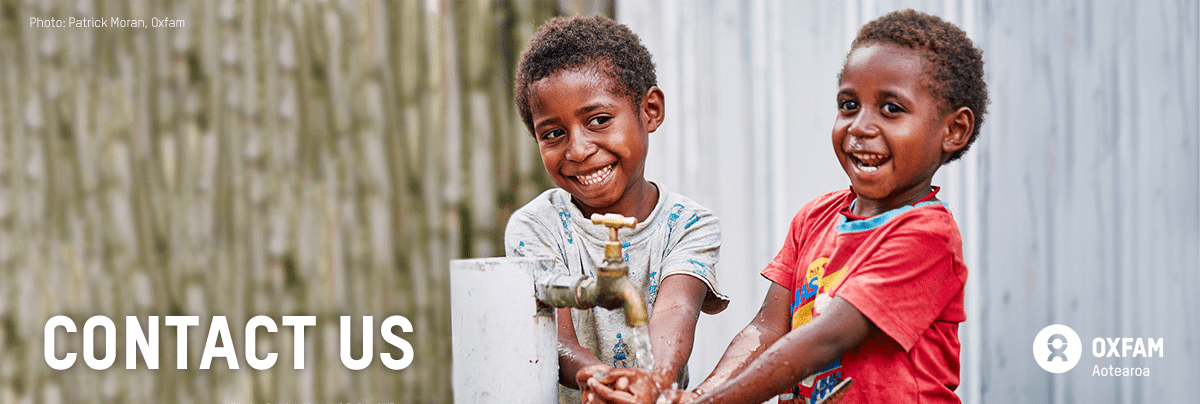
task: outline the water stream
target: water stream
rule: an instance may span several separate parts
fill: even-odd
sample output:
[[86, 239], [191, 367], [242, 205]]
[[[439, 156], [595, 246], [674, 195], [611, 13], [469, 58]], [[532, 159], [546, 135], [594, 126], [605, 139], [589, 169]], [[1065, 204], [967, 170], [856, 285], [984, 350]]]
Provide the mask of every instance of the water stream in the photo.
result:
[[654, 362], [650, 347], [649, 335], [647, 326], [643, 325], [633, 328], [631, 341], [629, 343], [634, 355], [635, 362], [640, 367], [652, 370]]

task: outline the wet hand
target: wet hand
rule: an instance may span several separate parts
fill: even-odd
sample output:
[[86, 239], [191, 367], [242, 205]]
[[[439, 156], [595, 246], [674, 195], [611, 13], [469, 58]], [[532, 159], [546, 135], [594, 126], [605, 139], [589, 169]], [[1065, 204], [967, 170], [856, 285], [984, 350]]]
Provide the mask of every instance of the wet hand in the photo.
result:
[[577, 384], [580, 390], [581, 399], [583, 404], [590, 404], [592, 403], [603, 404], [607, 401], [596, 401], [600, 399], [595, 396], [595, 391], [589, 386], [589, 381], [593, 379], [596, 375], [601, 375], [609, 371], [613, 367], [603, 364], [596, 364], [582, 367], [576, 374], [576, 378]]
[[[654, 404], [661, 389], [655, 381], [655, 377], [646, 369], [638, 368], [614, 368], [604, 373], [587, 381], [589, 390], [593, 393], [592, 398], [594, 403], [640, 404]], [[585, 403], [589, 402], [585, 396]]]

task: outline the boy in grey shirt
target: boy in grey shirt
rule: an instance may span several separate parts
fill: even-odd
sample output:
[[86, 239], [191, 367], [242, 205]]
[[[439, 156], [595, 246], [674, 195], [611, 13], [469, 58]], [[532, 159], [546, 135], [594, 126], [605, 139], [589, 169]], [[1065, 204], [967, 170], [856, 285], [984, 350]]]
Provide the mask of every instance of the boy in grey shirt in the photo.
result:
[[[511, 216], [504, 236], [507, 256], [554, 258], [559, 271], [592, 276], [602, 259], [608, 230], [589, 221], [591, 213], [614, 213], [638, 219], [637, 227], [620, 233], [631, 282], [642, 291], [650, 310], [649, 335], [655, 363], [650, 376], [657, 388], [667, 388], [674, 382], [687, 383], [686, 363], [691, 353], [698, 313], [716, 314], [726, 307], [729, 299], [718, 291], [715, 271], [720, 245], [719, 221], [711, 211], [642, 177], [649, 135], [663, 121], [664, 97], [656, 82], [651, 55], [628, 28], [602, 17], [553, 19], [540, 28], [521, 57], [514, 97], [523, 119], [536, 141], [547, 173], [559, 188], [546, 191]], [[631, 366], [629, 344], [631, 336], [622, 312], [562, 309], [558, 311], [561, 381], [568, 388], [582, 388], [585, 393], [599, 384], [592, 375]], [[581, 402], [577, 391], [560, 388], [560, 402]]]

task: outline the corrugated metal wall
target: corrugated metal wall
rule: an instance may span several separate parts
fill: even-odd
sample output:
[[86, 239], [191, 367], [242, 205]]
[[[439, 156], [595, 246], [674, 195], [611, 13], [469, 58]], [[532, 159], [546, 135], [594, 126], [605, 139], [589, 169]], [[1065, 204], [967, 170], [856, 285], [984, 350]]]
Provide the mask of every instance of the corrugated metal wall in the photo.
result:
[[[896, 1], [796, 2], [779, 0], [711, 1], [618, 1], [617, 18], [638, 33], [654, 55], [668, 107], [666, 122], [652, 138], [647, 175], [717, 211], [725, 233], [719, 281], [735, 301], [723, 315], [702, 317], [691, 368], [697, 381], [711, 370], [729, 340], [756, 312], [768, 284], [757, 273], [777, 253], [791, 216], [810, 198], [849, 184], [831, 152], [830, 131], [835, 114], [836, 74], [860, 25], [894, 9], [912, 8], [939, 15], [963, 28], [983, 50], [992, 104], [981, 137], [964, 159], [942, 168], [935, 180], [960, 223], [971, 273], [967, 294], [968, 321], [961, 328], [963, 380], [959, 393], [969, 402], [1182, 402], [1200, 396], [1200, 290], [1200, 93], [1198, 86], [1198, 6], [1193, 1]], [[1037, 331], [1055, 322], [1072, 326], [1086, 346], [1077, 368], [1061, 376], [1046, 373], [1032, 360], [1031, 347]], [[1095, 358], [1090, 352], [1093, 337], [1164, 338], [1163, 358]], [[1150, 367], [1153, 377], [1092, 377], [1093, 366]]]

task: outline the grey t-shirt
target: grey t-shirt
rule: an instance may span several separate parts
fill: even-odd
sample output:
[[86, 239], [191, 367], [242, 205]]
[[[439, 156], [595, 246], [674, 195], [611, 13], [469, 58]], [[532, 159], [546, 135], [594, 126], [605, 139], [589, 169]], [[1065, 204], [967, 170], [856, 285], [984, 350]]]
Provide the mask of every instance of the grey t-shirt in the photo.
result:
[[[642, 293], [651, 312], [656, 299], [658, 285], [666, 276], [679, 274], [697, 277], [709, 287], [702, 308], [705, 313], [715, 314], [727, 307], [728, 299], [718, 288], [715, 267], [719, 257], [720, 239], [719, 221], [713, 212], [686, 197], [656, 185], [660, 193], [654, 209], [646, 221], [631, 229], [620, 229], [619, 234], [625, 259], [630, 268], [629, 279]], [[607, 227], [594, 224], [573, 204], [569, 193], [557, 188], [546, 191], [510, 216], [505, 233], [505, 255], [512, 257], [547, 257], [555, 260], [557, 270], [572, 274], [594, 275], [604, 256], [604, 246], [609, 234]], [[616, 367], [633, 367], [629, 345], [631, 328], [626, 325], [624, 311], [595, 308], [588, 310], [572, 310], [573, 321], [580, 344], [602, 361]], [[577, 390], [572, 394], [562, 394], [562, 402], [579, 402]]]

